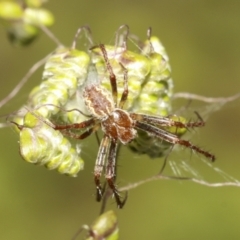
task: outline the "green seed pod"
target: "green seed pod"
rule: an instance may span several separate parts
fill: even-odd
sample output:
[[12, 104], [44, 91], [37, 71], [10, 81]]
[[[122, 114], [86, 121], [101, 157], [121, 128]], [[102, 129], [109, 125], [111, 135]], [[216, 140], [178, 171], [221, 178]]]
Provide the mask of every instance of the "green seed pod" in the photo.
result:
[[8, 37], [10, 41], [13, 45], [20, 46], [26, 46], [30, 44], [35, 40], [39, 33], [39, 31], [36, 27], [29, 24], [26, 24], [21, 21], [17, 21], [19, 22], [15, 22], [10, 25], [7, 30]]
[[69, 99], [75, 95], [77, 88], [83, 84], [87, 75], [87, 71], [90, 58], [87, 53], [73, 49], [61, 47], [54, 52], [49, 58], [45, 65], [45, 68], [43, 74], [43, 80], [41, 84], [33, 89], [29, 96], [28, 101], [26, 105], [30, 112], [25, 110], [16, 117], [14, 121], [18, 127], [20, 134], [20, 152], [24, 160], [28, 162], [37, 164], [44, 165], [49, 169], [56, 169], [60, 172], [72, 176], [76, 176], [77, 172], [83, 169], [83, 161], [78, 155], [77, 151], [73, 148], [68, 140], [64, 138], [61, 132], [54, 130], [54, 126], [50, 124], [46, 124], [46, 121], [55, 119], [59, 121], [59, 117], [58, 113], [62, 111]]
[[39, 117], [32, 113], [28, 112], [25, 116], [23, 120], [23, 125], [20, 126], [20, 151], [21, 155], [25, 161], [32, 163], [41, 165], [45, 165], [49, 169], [57, 169], [59, 173], [65, 174], [70, 176], [75, 177], [79, 171], [83, 169], [84, 163], [82, 159], [78, 155], [75, 149], [72, 148], [70, 143], [59, 131], [55, 131], [52, 127], [47, 124]]
[[99, 216], [90, 228], [88, 228], [89, 230], [89, 236], [85, 239], [88, 240], [118, 240], [119, 238], [119, 230], [117, 224], [117, 218], [115, 214], [111, 209], [110, 211], [106, 212]]
[[[146, 41], [142, 49], [142, 54], [148, 58], [151, 64], [151, 70], [145, 79], [142, 85], [141, 91], [135, 103], [133, 108], [134, 112], [147, 114], [151, 115], [168, 116], [171, 112], [171, 100], [173, 88], [173, 82], [171, 78], [171, 69], [169, 63], [169, 58], [160, 40], [156, 37], [152, 36], [149, 40]], [[171, 145], [171, 144], [159, 140], [150, 136], [145, 132], [138, 130], [138, 138], [134, 139], [128, 146], [133, 151], [142, 154], [147, 154], [150, 158], [155, 158], [164, 156]], [[174, 128], [164, 129], [176, 134], [181, 135], [187, 131], [183, 128], [179, 129]], [[185, 122], [185, 119], [181, 118], [177, 120], [180, 121]]]
[[169, 63], [169, 59], [163, 46], [157, 37], [152, 36], [149, 40], [146, 41], [141, 53], [148, 57], [151, 63], [151, 70], [149, 74], [146, 78], [144, 83], [143, 83], [141, 92], [137, 101], [134, 107], [135, 111], [147, 114], [166, 116], [170, 113], [171, 109], [171, 98], [172, 94], [173, 84], [171, 77], [171, 69]]
[[3, 2], [0, 2], [0, 18], [2, 18], [4, 20], [18, 20], [22, 18], [24, 13], [23, 10], [20, 5], [14, 2], [5, 1], [1, 1]]
[[21, 2], [16, 2], [4, 1], [0, 3], [0, 18], [2, 19], [5, 26], [7, 30], [8, 36], [11, 42], [15, 45], [25, 46], [29, 44], [35, 40], [39, 33], [39, 26], [43, 26], [48, 27], [54, 24], [54, 18], [51, 12], [43, 8], [39, 8], [41, 4], [39, 0], [35, 0], [35, 2], [30, 0], [26, 3], [26, 7], [19, 3]]
[[[36, 109], [36, 112], [45, 118], [50, 119], [52, 115], [56, 114], [60, 111], [59, 107], [63, 107], [76, 92], [78, 87], [82, 85], [87, 75], [87, 71], [90, 58], [88, 54], [82, 51], [79, 51], [75, 49], [59, 48], [49, 59], [45, 65], [45, 68], [43, 74], [43, 82], [38, 86], [33, 89], [29, 96], [29, 102], [28, 106], [32, 109]], [[50, 106], [45, 105], [48, 104], [52, 104], [58, 107]]]
[[54, 21], [54, 18], [51, 12], [45, 9], [41, 8], [40, 9], [36, 8], [26, 8], [26, 9], [24, 12], [24, 17], [23, 15], [24, 21], [24, 22], [30, 24], [34, 26], [43, 25], [48, 27], [49, 26], [53, 25]]

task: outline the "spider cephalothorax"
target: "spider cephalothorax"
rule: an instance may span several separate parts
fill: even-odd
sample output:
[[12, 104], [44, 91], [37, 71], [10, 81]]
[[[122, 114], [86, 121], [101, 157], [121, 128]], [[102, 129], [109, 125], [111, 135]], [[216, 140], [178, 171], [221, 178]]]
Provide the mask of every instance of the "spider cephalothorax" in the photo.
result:
[[85, 88], [83, 94], [87, 108], [91, 114], [101, 121], [101, 127], [103, 132], [113, 140], [117, 141], [118, 140], [124, 144], [128, 143], [136, 137], [136, 131], [134, 128], [134, 123], [128, 112], [122, 109], [114, 107], [113, 100], [111, 96], [109, 96], [109, 92], [105, 89], [98, 86], [91, 85]]
[[[103, 189], [100, 180], [103, 170], [104, 170], [106, 180], [115, 197], [118, 207], [122, 208], [126, 200], [126, 198], [122, 201], [115, 185], [116, 173], [116, 164], [118, 143], [127, 144], [137, 137], [137, 130], [141, 130], [154, 137], [172, 144], [178, 144], [189, 148], [203, 155], [212, 161], [216, 158], [212, 154], [194, 145], [190, 142], [181, 138], [177, 135], [167, 130], [169, 127], [184, 128], [190, 128], [203, 126], [205, 124], [202, 120], [195, 122], [184, 123], [180, 121], [176, 121], [169, 117], [155, 116], [130, 112], [123, 109], [128, 96], [128, 73], [124, 66], [121, 64], [124, 71], [123, 82], [124, 80], [124, 88], [119, 103], [117, 98], [118, 94], [117, 83], [116, 77], [110, 64], [105, 46], [101, 43], [98, 47], [100, 48], [105, 62], [107, 72], [108, 70], [112, 93], [111, 93], [102, 85], [98, 78], [98, 74], [93, 63], [89, 68], [87, 78], [82, 89], [82, 96], [84, 99], [86, 107], [91, 114], [91, 118], [83, 122], [67, 125], [55, 125], [54, 129], [63, 131], [70, 136], [79, 139], [84, 139], [92, 133], [101, 128], [103, 132], [103, 137], [101, 141], [96, 161], [94, 172], [94, 177], [97, 190], [97, 200], [100, 201], [103, 194]], [[71, 132], [66, 132], [66, 130], [72, 130], [74, 129], [86, 129], [82, 134], [78, 135]]]

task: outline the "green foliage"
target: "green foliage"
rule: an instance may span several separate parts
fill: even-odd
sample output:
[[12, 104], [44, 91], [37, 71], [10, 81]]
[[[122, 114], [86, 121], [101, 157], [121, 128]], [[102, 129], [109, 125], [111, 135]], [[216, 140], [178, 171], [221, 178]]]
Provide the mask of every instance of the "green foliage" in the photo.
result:
[[64, 174], [71, 176], [76, 177], [78, 172], [83, 169], [84, 164], [82, 159], [79, 156], [77, 151], [73, 148], [72, 148], [70, 143], [59, 131], [55, 131], [50, 124], [43, 123], [45, 120], [41, 119], [41, 116], [36, 113], [27, 112], [24, 117], [21, 125], [17, 125], [20, 131], [20, 142], [19, 140], [20, 148], [20, 153], [24, 160], [30, 163], [41, 165], [45, 165], [49, 169], [57, 169], [59, 173]]
[[[224, 4], [220, 1], [216, 9], [210, 4], [174, 4], [150, 2], [146, 4], [140, 3], [130, 5], [127, 1], [115, 2], [110, 14], [111, 3], [107, 6], [101, 2], [91, 2], [82, 3], [73, 2], [75, 7], [70, 11], [57, 1], [55, 10], [70, 16], [65, 18], [63, 24], [58, 24], [60, 33], [70, 37], [77, 25], [87, 22], [93, 26], [95, 35], [100, 39], [104, 36], [108, 37], [120, 23], [126, 22], [141, 35], [146, 24], [152, 26], [157, 31], [157, 35], [165, 38], [164, 42], [168, 44], [168, 49], [174, 64], [176, 88], [192, 92], [206, 91], [208, 95], [215, 96], [231, 94], [230, 86], [237, 86], [238, 73], [235, 68], [237, 57], [238, 35], [234, 35], [237, 14], [232, 10], [239, 9], [232, 4]], [[148, 238], [155, 239], [171, 239], [179, 235], [184, 238], [202, 239], [205, 235], [215, 238], [226, 238], [230, 226], [232, 230], [233, 238], [238, 236], [238, 231], [234, 231], [236, 219], [227, 217], [231, 211], [235, 212], [237, 206], [234, 202], [236, 192], [231, 189], [218, 190], [218, 197], [206, 188], [199, 188], [193, 185], [173, 183], [170, 190], [169, 184], [161, 181], [161, 189], [155, 184], [149, 184], [146, 192], [131, 193], [131, 198], [127, 205], [128, 209], [124, 213], [124, 219], [121, 223], [121, 235], [126, 239], [144, 239]], [[4, 137], [2, 146], [6, 149], [7, 154], [2, 159], [10, 165], [9, 172], [4, 167], [1, 176], [6, 178], [9, 183], [3, 185], [2, 189], [6, 189], [7, 193], [3, 192], [3, 203], [6, 212], [2, 214], [5, 225], [9, 220], [10, 232], [13, 226], [18, 239], [23, 234], [26, 239], [33, 239], [54, 238], [58, 233], [61, 239], [63, 233], [69, 236], [68, 227], [72, 233], [72, 222], [79, 222], [79, 214], [85, 223], [85, 218], [93, 213], [93, 209], [86, 207], [94, 201], [91, 193], [87, 193], [88, 187], [89, 179], [84, 179], [84, 187], [80, 190], [71, 184], [67, 187], [59, 186], [59, 178], [57, 177], [54, 186], [54, 174], [48, 174], [43, 178], [41, 170], [38, 178], [21, 169], [14, 162], [16, 155], [10, 155], [9, 152], [16, 153], [15, 148], [4, 142], [13, 136], [8, 132]], [[87, 118], [77, 111], [66, 112], [79, 106], [76, 94], [65, 95], [67, 103], [47, 107], [40, 104], [29, 99], [26, 104], [27, 109], [21, 109], [14, 121], [20, 125], [18, 129], [20, 140], [20, 152], [26, 160], [34, 161], [36, 155], [40, 165], [45, 163], [38, 159], [38, 152], [46, 151], [51, 156], [46, 163], [49, 168], [57, 167], [54, 160], [60, 151], [64, 157], [65, 150], [61, 150], [67, 140], [64, 135], [58, 136], [56, 131], [51, 127], [54, 123], [59, 124], [75, 123]], [[144, 73], [141, 77], [141, 85], [136, 81], [136, 88], [133, 84], [134, 80], [132, 77], [132, 93], [140, 97], [135, 100], [129, 98], [128, 109], [134, 106], [140, 111], [146, 107], [145, 112], [162, 111], [163, 116], [171, 113], [172, 97], [172, 89], [171, 80], [167, 78], [171, 70], [166, 66], [166, 75], [163, 74], [163, 81], [153, 81], [160, 77], [159, 71], [164, 71], [164, 67], [153, 72], [155, 62], [168, 65], [168, 59], [164, 53], [154, 56], [159, 51], [156, 46], [150, 48], [149, 39], [141, 44], [135, 43], [141, 50], [133, 51], [127, 49], [128, 54], [132, 53], [136, 54], [134, 64], [139, 57], [148, 58], [147, 70], [140, 67], [138, 71], [142, 69]], [[201, 142], [206, 148], [210, 148], [208, 141], [212, 143], [211, 148], [217, 151], [221, 164], [234, 170], [234, 161], [236, 152], [233, 146], [237, 141], [232, 133], [234, 126], [234, 134], [237, 126], [231, 122], [237, 120], [237, 110], [232, 114], [226, 110], [217, 120], [208, 123], [207, 142], [202, 138]], [[136, 155], [120, 151], [121, 160], [134, 160], [123, 166], [120, 183], [129, 181], [129, 176], [124, 176], [128, 171], [135, 172], [133, 178], [138, 179], [147, 174], [154, 174], [158, 168], [157, 161], [147, 164], [143, 158]], [[143, 140], [138, 145], [132, 142], [132, 148], [138, 153], [144, 153], [152, 157], [160, 156], [165, 153], [164, 149], [159, 150], [158, 143], [150, 142], [154, 139], [139, 132], [140, 137], [136, 140]], [[102, 63], [98, 68], [98, 75], [102, 77], [108, 86], [108, 75], [104, 70], [104, 64], [99, 54], [87, 52], [88, 56]], [[183, 156], [181, 151], [181, 155], [176, 158], [176, 162], [199, 163], [188, 156]], [[118, 78], [121, 83], [124, 70], [112, 60], [114, 71], [119, 72]], [[19, 18], [23, 10], [19, 4], [12, 14], [12, 18]], [[187, 129], [177, 129], [172, 127], [167, 129], [169, 132], [183, 134]], [[204, 226], [205, 232], [195, 227], [193, 232], [187, 228], [192, 222], [197, 226]], [[231, 79], [231, 83], [226, 88], [222, 89], [221, 79]], [[224, 228], [216, 232], [214, 223], [220, 220]], [[222, 211], [222, 200], [234, 209], [228, 208], [226, 214]], [[11, 19], [1, 17], [7, 29], [12, 23]], [[84, 152], [86, 162], [87, 157], [92, 158], [96, 151]], [[42, 4], [26, 3], [28, 7], [41, 8]], [[24, 216], [25, 232], [17, 216]], [[209, 178], [214, 181], [219, 179], [212, 175], [213, 168], [210, 168]], [[186, 122], [184, 118], [171, 116], [174, 121]], [[161, 109], [156, 97], [159, 93], [163, 105]], [[226, 177], [230, 184], [234, 181], [227, 176], [219, 173], [218, 177]], [[50, 212], [51, 220], [55, 221], [54, 226], [46, 218]], [[113, 52], [114, 44], [107, 47], [109, 53]], [[39, 83], [36, 92], [43, 93], [39, 88], [45, 84]], [[9, 212], [13, 212], [14, 206], [16, 215], [11, 219]], [[146, 196], [150, 202], [154, 197], [154, 202], [145, 205]], [[59, 147], [53, 144], [50, 138], [59, 143]], [[72, 145], [66, 151], [77, 150]], [[53, 205], [49, 199], [49, 194], [54, 198]], [[141, 169], [139, 176], [135, 171], [137, 167]], [[49, 85], [45, 89], [50, 92], [52, 88], [57, 91]], [[103, 26], [103, 22], [98, 20], [106, 19], [107, 24]], [[212, 110], [212, 105], [207, 111], [207, 117]], [[201, 180], [201, 175], [195, 174], [196, 179]], [[20, 62], [24, 62], [21, 57], [19, 64], [19, 68], [23, 67]], [[19, 206], [27, 203], [27, 209]], [[58, 218], [61, 218], [62, 225], [58, 224]], [[151, 37], [151, 44], [155, 42], [154, 37]], [[14, 199], [17, 199], [17, 204], [12, 204]], [[39, 196], [34, 192], [37, 187]], [[120, 43], [115, 49], [121, 49]], [[154, 215], [154, 221], [146, 221], [146, 219], [153, 219]], [[49, 80], [48, 75], [43, 82]], [[32, 91], [33, 99], [37, 99]], [[227, 123], [228, 127], [221, 128]], [[154, 164], [153, 171], [149, 170]], [[4, 61], [8, 61], [3, 54]], [[201, 66], [200, 73], [197, 66]], [[132, 188], [127, 186], [123, 190]], [[200, 196], [192, 199], [196, 194]], [[58, 198], [60, 204], [54, 200]], [[145, 102], [151, 103], [148, 107]], [[174, 228], [176, 231], [167, 231]], [[69, 27], [62, 28], [64, 24]], [[60, 213], [58, 206], [62, 207]], [[3, 88], [7, 85], [4, 81]], [[154, 87], [159, 90], [154, 92]], [[42, 155], [42, 160], [47, 156]], [[51, 176], [51, 181], [46, 177]], [[48, 210], [43, 212], [43, 207]], [[34, 225], [29, 228], [29, 223]], [[4, 233], [8, 236], [12, 233]], [[43, 233], [48, 237], [42, 237]], [[128, 55], [124, 58], [129, 60]], [[170, 157], [174, 156], [175, 150]], [[42, 186], [38, 187], [39, 181]], [[63, 207], [60, 198], [64, 203]], [[11, 12], [7, 15], [11, 17]], [[227, 145], [231, 141], [231, 146]], [[146, 173], [148, 169], [151, 173]], [[62, 181], [72, 181], [72, 179]], [[131, 104], [135, 101], [136, 105]], [[29, 189], [28, 193], [25, 189]]]
[[31, 113], [23, 109], [21, 111], [22, 116], [17, 116], [14, 121], [17, 122], [20, 133], [20, 153], [24, 160], [33, 163], [47, 166], [48, 169], [56, 169], [60, 172], [74, 177], [79, 171], [83, 169], [83, 160], [79, 157], [76, 149], [72, 148], [70, 143], [67, 139], [63, 137], [62, 133], [54, 130], [50, 124], [44, 123], [45, 119], [48, 120], [54, 116], [60, 111], [60, 107], [64, 106], [76, 91], [78, 86], [82, 84], [85, 79], [87, 67], [89, 63], [89, 57], [86, 53], [73, 49], [61, 48], [56, 50], [54, 54], [47, 61], [43, 74], [43, 82], [38, 86], [33, 89], [29, 95], [29, 99], [25, 107], [33, 112]]
[[39, 28], [43, 26], [48, 27], [54, 24], [54, 18], [51, 12], [41, 7], [43, 1], [35, 1], [29, 0], [31, 1], [20, 2], [22, 1], [4, 1], [0, 2], [0, 17], [7, 30], [8, 37], [11, 42], [15, 45], [22, 46], [28, 45], [34, 41], [39, 33]]

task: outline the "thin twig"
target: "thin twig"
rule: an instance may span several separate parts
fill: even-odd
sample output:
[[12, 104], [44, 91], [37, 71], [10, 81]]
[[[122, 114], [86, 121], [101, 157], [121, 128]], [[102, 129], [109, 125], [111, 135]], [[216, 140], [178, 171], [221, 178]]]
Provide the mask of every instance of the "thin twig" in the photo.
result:
[[176, 93], [173, 95], [173, 99], [182, 98], [194, 100], [197, 100], [205, 102], [210, 103], [224, 102], [225, 103], [233, 101], [239, 98], [240, 97], [240, 93], [238, 93], [232, 96], [228, 97], [220, 97], [216, 98], [203, 96], [196, 94], [189, 93], [185, 92], [178, 92], [180, 93]]
[[38, 25], [38, 26], [50, 39], [54, 42], [55, 42], [58, 47], [64, 46], [59, 40], [46, 26], [42, 25]]
[[13, 89], [7, 96], [0, 101], [0, 109], [3, 106], [13, 98], [16, 96], [16, 95], [20, 90], [23, 86], [28, 80], [35, 72], [35, 71], [43, 65], [47, 60], [51, 54], [48, 55], [33, 65], [27, 73], [21, 80]]

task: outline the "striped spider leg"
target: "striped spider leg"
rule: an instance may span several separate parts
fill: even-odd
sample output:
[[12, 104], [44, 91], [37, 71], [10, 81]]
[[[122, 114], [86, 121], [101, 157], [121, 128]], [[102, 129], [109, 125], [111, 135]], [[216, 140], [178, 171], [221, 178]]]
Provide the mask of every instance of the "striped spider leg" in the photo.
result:
[[184, 128], [191, 128], [203, 126], [204, 122], [200, 119], [202, 121], [185, 123], [180, 121], [176, 121], [171, 118], [159, 116], [153, 116], [135, 113], [124, 110], [124, 105], [128, 97], [128, 73], [123, 65], [124, 73], [123, 79], [124, 83], [124, 87], [119, 103], [117, 98], [118, 94], [117, 84], [117, 80], [109, 61], [106, 49], [104, 45], [100, 43], [99, 48], [100, 48], [105, 62], [106, 68], [109, 74], [109, 78], [111, 85], [111, 93], [100, 84], [94, 65], [91, 65], [88, 72], [88, 76], [82, 93], [87, 108], [93, 117], [83, 122], [67, 125], [55, 125], [54, 129], [62, 131], [77, 129], [88, 129], [79, 136], [70, 132], [66, 133], [72, 137], [82, 140], [98, 129], [101, 128], [104, 134], [100, 144], [96, 161], [94, 172], [94, 176], [97, 192], [97, 200], [100, 201], [103, 194], [103, 189], [100, 180], [104, 166], [105, 168], [105, 177], [109, 187], [112, 191], [118, 207], [122, 208], [126, 201], [126, 197], [122, 200], [115, 184], [116, 174], [117, 149], [119, 143], [126, 145], [136, 138], [137, 138], [137, 130], [141, 130], [146, 132], [154, 137], [172, 144], [179, 144], [191, 149], [196, 152], [203, 155], [214, 162], [215, 156], [208, 152], [194, 145], [190, 142], [182, 139], [178, 136], [169, 131], [165, 130], [169, 127]]

